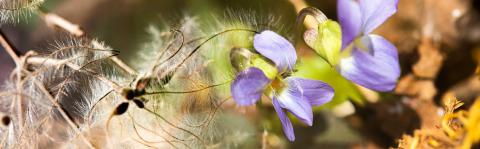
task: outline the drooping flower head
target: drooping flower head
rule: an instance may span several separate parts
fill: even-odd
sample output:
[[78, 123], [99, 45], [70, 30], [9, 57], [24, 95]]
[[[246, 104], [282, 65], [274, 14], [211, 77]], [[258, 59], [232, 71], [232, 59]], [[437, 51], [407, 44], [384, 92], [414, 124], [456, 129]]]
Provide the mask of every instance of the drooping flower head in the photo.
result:
[[388, 18], [396, 12], [398, 0], [338, 0], [338, 15], [340, 27], [334, 21], [328, 20], [324, 22], [319, 22], [318, 29], [307, 30], [304, 36], [305, 42], [332, 65], [336, 66], [341, 75], [349, 80], [367, 88], [379, 91], [391, 91], [395, 86], [400, 73], [397, 50], [395, 46], [381, 36], [370, 34], [373, 30], [383, 23]]
[[258, 56], [251, 58], [247, 64], [246, 68], [237, 75], [231, 87], [232, 97], [239, 105], [246, 106], [256, 103], [264, 94], [271, 98], [274, 107], [281, 121], [284, 133], [290, 141], [295, 140], [292, 124], [285, 113], [284, 109], [296, 116], [304, 123], [311, 126], [313, 122], [312, 106], [322, 105], [332, 99], [334, 91], [328, 84], [320, 81], [307, 79], [291, 76], [284, 78], [285, 74], [293, 71], [297, 58], [295, 49], [289, 41], [274, 32], [267, 30], [255, 35], [253, 44], [255, 49], [259, 54]]
[[370, 33], [396, 12], [398, 0], [338, 0], [337, 10], [340, 23], [342, 30], [342, 47], [343, 51], [350, 52], [350, 56], [341, 59], [339, 64], [340, 72], [346, 78], [358, 84], [371, 89], [379, 91], [391, 91], [395, 86], [400, 73], [397, 50], [395, 46], [381, 36], [375, 35]]

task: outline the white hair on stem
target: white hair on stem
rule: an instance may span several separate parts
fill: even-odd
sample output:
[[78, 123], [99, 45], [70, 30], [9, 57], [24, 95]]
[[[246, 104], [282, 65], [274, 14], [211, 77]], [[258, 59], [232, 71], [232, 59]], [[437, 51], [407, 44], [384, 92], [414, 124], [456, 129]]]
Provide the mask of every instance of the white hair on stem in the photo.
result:
[[1, 24], [6, 23], [18, 23], [23, 18], [29, 17], [32, 13], [35, 13], [39, 7], [43, 4], [44, 0], [1, 0], [0, 3], [0, 22]]

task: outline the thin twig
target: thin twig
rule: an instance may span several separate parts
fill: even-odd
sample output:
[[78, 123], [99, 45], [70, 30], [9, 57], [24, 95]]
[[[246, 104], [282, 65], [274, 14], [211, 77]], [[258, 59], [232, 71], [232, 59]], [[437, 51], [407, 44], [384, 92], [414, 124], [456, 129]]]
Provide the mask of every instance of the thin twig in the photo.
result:
[[0, 30], [0, 42], [4, 49], [10, 56], [18, 67], [18, 64], [19, 66], [20, 60], [19, 56], [18, 56], [13, 48], [7, 40], [3, 32], [3, 31]]
[[166, 118], [159, 114], [147, 108], [144, 108], [144, 110], [146, 110], [148, 112], [153, 114], [157, 117], [161, 119], [166, 123], [172, 127], [178, 129], [187, 133], [191, 135], [197, 139], [205, 146], [206, 146], [206, 142], [198, 136], [192, 132], [184, 128], [178, 126], [168, 121]]
[[264, 130], [262, 136], [262, 147], [260, 148], [264, 149], [267, 149], [268, 147], [268, 132], [264, 127]]
[[[199, 50], [200, 50], [201, 47], [214, 38], [227, 33], [232, 32], [238, 31], [243, 32], [255, 33], [259, 33], [258, 31], [249, 29], [241, 28], [237, 29], [228, 29], [217, 33], [213, 35], [206, 39], [193, 49], [180, 63], [173, 67], [169, 68], [165, 71], [159, 75], [161, 79], [162, 78], [164, 77], [168, 74], [172, 72], [177, 72], [177, 70]], [[159, 64], [162, 65], [164, 64]], [[171, 58], [173, 58], [172, 56]], [[167, 60], [169, 60], [168, 58]]]
[[133, 69], [129, 66], [116, 56], [112, 56], [114, 57], [111, 57], [111, 60], [115, 63], [121, 68], [127, 72], [132, 75], [138, 74], [138, 72], [137, 71]]
[[85, 142], [89, 147], [90, 148], [94, 148], [94, 147], [91, 143], [81, 132], [76, 126], [72, 119], [70, 119], [66, 112], [61, 108], [63, 106], [56, 102], [54, 98], [48, 91], [42, 83], [38, 82], [38, 80], [34, 80], [34, 82], [47, 97], [52, 103], [60, 113], [61, 115], [67, 122], [75, 131]]
[[17, 104], [12, 104], [12, 111], [14, 107], [13, 105], [17, 106], [17, 114], [20, 133], [21, 135], [21, 130], [23, 130], [24, 120], [23, 101], [23, 97], [21, 96], [22, 92], [22, 88], [21, 77], [23, 66], [23, 65], [20, 58], [16, 53], [14, 49], [8, 41], [3, 32], [0, 29], [0, 42], [6, 51], [14, 61], [16, 65], [16, 84], [17, 84], [16, 88], [19, 93], [16, 97], [16, 103]]
[[[135, 75], [139, 72], [137, 72], [132, 68], [129, 66], [116, 56], [112, 56], [114, 57], [111, 57], [111, 60], [121, 68], [131, 75]], [[101, 47], [104, 45], [95, 45], [100, 43], [96, 42], [93, 42], [91, 43], [95, 46]]]
[[82, 67], [72, 63], [68, 62], [64, 63], [66, 62], [63, 60], [54, 59], [42, 57], [30, 57], [25, 61], [29, 64], [50, 64], [53, 66], [55, 66], [64, 64], [69, 67], [75, 70], [80, 71], [82, 71], [91, 74], [98, 79], [108, 84], [111, 88], [115, 90], [116, 92], [121, 93], [121, 92], [123, 88], [115, 82], [112, 81], [105, 77], [100, 75], [96, 75], [96, 73], [90, 70], [82, 70]]
[[38, 13], [41, 17], [46, 22], [47, 26], [52, 27], [56, 27], [64, 30], [73, 35], [77, 37], [80, 37], [85, 35], [85, 32], [81, 29], [79, 25], [73, 23], [54, 13], [50, 13], [45, 11], [46, 10], [38, 9]]
[[[153, 134], [155, 134], [163, 139], [165, 141], [149, 141], [142, 137], [138, 131], [136, 127], [136, 125], [138, 125], [142, 128], [144, 128], [144, 127], [137, 123], [131, 115], [129, 112], [129, 116], [133, 124], [133, 127], [136, 134], [140, 139], [146, 143], [165, 143], [165, 142], [172, 146], [172, 147], [177, 148], [172, 142], [175, 142], [173, 141], [167, 140], [166, 138], [160, 135], [158, 135], [155, 133]], [[146, 130], [150, 132], [148, 129]]]
[[[60, 16], [56, 14], [48, 12], [44, 10], [38, 8], [38, 12], [42, 17], [45, 21], [48, 26], [62, 29], [68, 32], [68, 33], [77, 37], [80, 37], [85, 36], [85, 31], [77, 24], [75, 24]], [[111, 60], [128, 73], [132, 75], [136, 75], [137, 73], [136, 71], [121, 60], [116, 56], [112, 56]]]
[[145, 93], [145, 95], [163, 94], [175, 94], [188, 93], [192, 93], [201, 91], [215, 87], [224, 85], [231, 82], [232, 81], [234, 80], [230, 80], [219, 84], [215, 84], [208, 86], [192, 90], [186, 91], [165, 91], [149, 92]]

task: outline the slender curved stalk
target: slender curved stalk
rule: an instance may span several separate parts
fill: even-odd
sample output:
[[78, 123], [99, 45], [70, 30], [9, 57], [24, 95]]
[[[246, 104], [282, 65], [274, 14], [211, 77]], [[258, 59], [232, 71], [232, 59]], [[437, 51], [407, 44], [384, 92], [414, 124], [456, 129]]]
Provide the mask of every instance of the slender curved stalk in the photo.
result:
[[[17, 107], [17, 114], [19, 127], [20, 129], [18, 130], [23, 130], [24, 120], [23, 100], [23, 97], [21, 96], [22, 92], [21, 74], [23, 65], [20, 58], [15, 51], [15, 50], [11, 45], [7, 39], [2, 31], [0, 31], [0, 42], [2, 46], [3, 46], [5, 50], [10, 56], [14, 61], [16, 65], [16, 80], [17, 84], [16, 88], [19, 93], [16, 97], [16, 104], [12, 104], [11, 109], [12, 111], [15, 106]], [[20, 134], [22, 133], [21, 131]]]
[[[328, 20], [328, 19], [323, 12], [316, 8], [312, 7], [308, 7], [301, 9], [298, 13], [294, 28], [295, 37], [295, 41], [299, 41], [297, 40], [304, 36], [302, 31], [301, 33], [301, 29], [305, 21], [305, 24], [306, 28], [312, 28], [317, 29], [318, 25]], [[307, 16], [311, 16], [313, 17], [315, 21], [309, 20], [308, 19], [306, 23]], [[316, 20], [316, 24], [311, 22], [315, 22]]]
[[76, 124], [73, 121], [61, 107], [62, 107], [47, 90], [43, 84], [36, 80], [34, 80], [35, 85], [37, 85], [41, 91], [45, 93], [46, 94], [48, 98], [60, 113], [61, 115], [67, 122], [70, 126], [82, 139], [87, 145], [90, 148], [94, 148], [94, 147], [91, 143], [82, 133], [78, 128]]
[[19, 57], [11, 45], [6, 38], [3, 32], [1, 30], [0, 32], [0, 42], [4, 49], [10, 56], [13, 60], [14, 60], [15, 64], [19, 65], [20, 59]]
[[328, 20], [328, 19], [323, 12], [316, 8], [312, 7], [307, 7], [300, 10], [296, 19], [296, 25], [295, 25], [297, 28], [301, 26], [305, 21], [307, 16], [312, 16], [315, 20], [317, 24], [307, 24], [307, 27], [310, 27], [315, 28], [319, 24], [324, 22]]

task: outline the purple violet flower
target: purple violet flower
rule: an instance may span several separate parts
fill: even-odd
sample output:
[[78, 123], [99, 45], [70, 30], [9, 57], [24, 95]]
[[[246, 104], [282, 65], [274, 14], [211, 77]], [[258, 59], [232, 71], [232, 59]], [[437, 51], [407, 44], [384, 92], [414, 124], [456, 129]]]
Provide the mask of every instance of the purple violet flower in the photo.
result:
[[254, 65], [247, 68], [238, 74], [232, 84], [231, 89], [233, 99], [240, 105], [245, 106], [251, 105], [257, 102], [261, 97], [264, 94], [271, 98], [274, 107], [281, 121], [284, 133], [290, 142], [295, 140], [293, 127], [284, 110], [285, 109], [294, 115], [307, 125], [311, 126], [313, 122], [313, 117], [312, 106], [318, 106], [330, 101], [334, 94], [334, 89], [325, 83], [320, 81], [301, 78], [292, 76], [283, 78], [282, 74], [293, 70], [297, 59], [296, 51], [292, 44], [287, 40], [274, 32], [268, 30], [255, 35], [254, 38], [254, 47], [260, 55], [272, 61], [276, 65], [268, 67]]
[[379, 91], [390, 91], [395, 88], [397, 80], [400, 75], [397, 50], [395, 46], [381, 36], [370, 34], [371, 32], [397, 11], [397, 6], [398, 0], [338, 0], [337, 10], [338, 16], [342, 31], [342, 52], [350, 52], [349, 57], [342, 57], [339, 63], [339, 67], [341, 75], [354, 82], [367, 88]]

